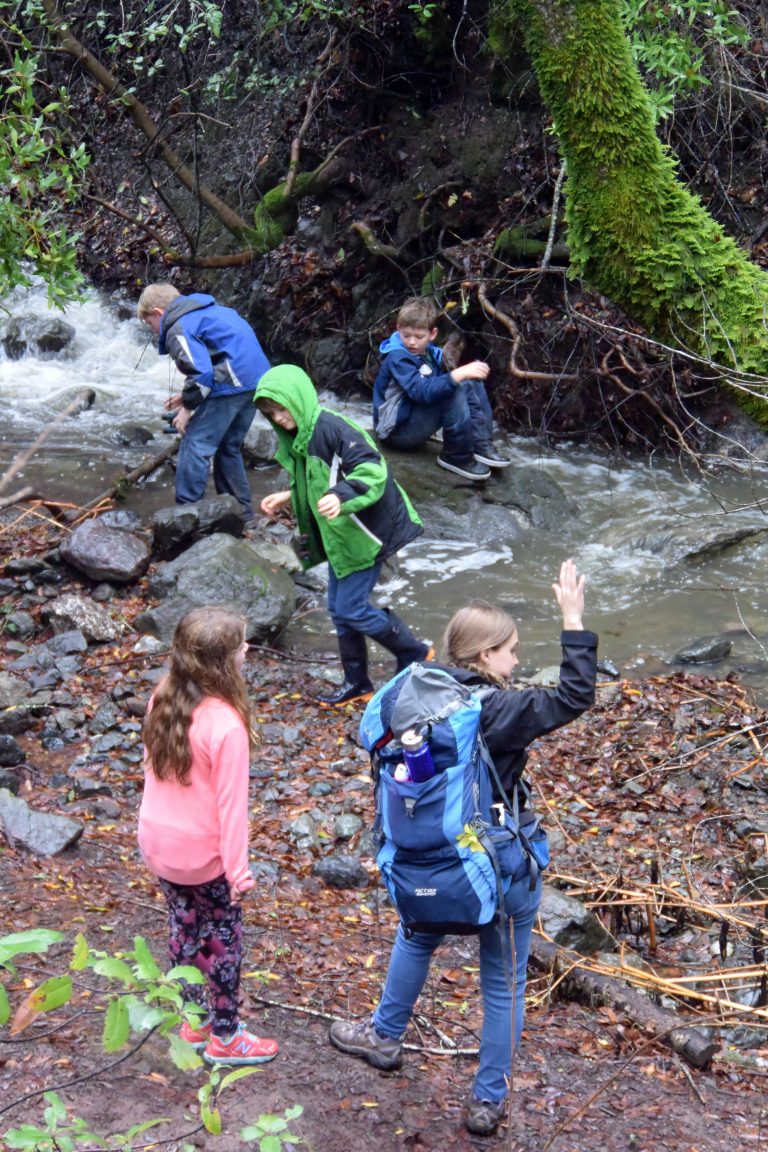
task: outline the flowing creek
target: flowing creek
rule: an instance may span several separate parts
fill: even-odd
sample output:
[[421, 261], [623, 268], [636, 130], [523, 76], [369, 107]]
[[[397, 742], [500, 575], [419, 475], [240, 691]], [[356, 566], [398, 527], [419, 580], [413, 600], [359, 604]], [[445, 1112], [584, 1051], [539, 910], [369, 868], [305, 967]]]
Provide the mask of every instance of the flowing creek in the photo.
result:
[[[601, 657], [615, 663], [625, 676], [669, 671], [674, 655], [697, 637], [726, 634], [733, 645], [729, 657], [701, 669], [721, 676], [733, 670], [764, 700], [768, 695], [768, 608], [765, 591], [768, 521], [758, 502], [768, 508], [768, 470], [688, 478], [674, 464], [606, 458], [572, 443], [551, 451], [533, 440], [510, 438], [507, 445], [515, 467], [541, 469], [560, 485], [577, 509], [558, 532], [531, 529], [515, 539], [480, 545], [468, 538], [450, 540], [429, 538], [429, 517], [424, 537], [401, 554], [399, 574], [386, 585], [387, 597], [422, 634], [437, 639], [450, 613], [466, 600], [479, 596], [505, 604], [521, 622], [521, 653], [524, 669], [557, 663], [558, 617], [551, 588], [562, 559], [571, 554], [588, 577], [588, 606], [585, 623], [601, 634]], [[95, 296], [85, 303], [71, 306], [63, 317], [77, 331], [73, 348], [55, 358], [8, 359], [0, 346], [0, 472], [19, 450], [29, 445], [79, 388], [92, 388], [97, 396], [90, 409], [61, 423], [8, 490], [29, 484], [48, 498], [82, 505], [108, 487], [121, 473], [164, 447], [162, 401], [179, 384], [171, 361], [159, 355], [136, 319], [119, 319], [116, 310]], [[127, 499], [126, 506], [144, 515], [173, 501], [172, 474], [163, 468]], [[38, 288], [15, 293], [4, 305], [11, 315], [47, 313], [45, 294]], [[327, 645], [328, 628], [314, 616], [291, 628], [290, 642]], [[706, 539], [735, 525], [755, 531], [756, 535], [724, 550], [706, 549]], [[277, 471], [273, 468], [249, 473], [255, 498], [277, 487]], [[371, 426], [365, 401], [344, 405], [327, 396], [327, 402]], [[146, 444], [130, 447], [124, 441], [138, 429], [153, 434]], [[410, 491], [418, 508], [419, 493]]]

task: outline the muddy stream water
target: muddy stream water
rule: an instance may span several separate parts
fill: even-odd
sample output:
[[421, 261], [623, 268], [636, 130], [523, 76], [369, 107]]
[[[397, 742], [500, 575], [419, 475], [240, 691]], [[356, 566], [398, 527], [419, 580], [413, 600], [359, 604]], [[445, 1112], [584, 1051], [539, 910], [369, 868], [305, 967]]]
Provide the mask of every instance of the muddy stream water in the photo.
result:
[[[675, 655], [697, 638], [725, 634], [733, 646], [727, 658], [701, 668], [719, 676], [733, 671], [764, 700], [768, 697], [768, 601], [764, 584], [768, 551], [768, 471], [756, 469], [687, 476], [673, 463], [607, 458], [571, 442], [551, 451], [534, 440], [509, 438], [506, 445], [515, 467], [541, 469], [560, 485], [577, 510], [557, 532], [531, 529], [515, 540], [500, 538], [493, 544], [430, 537], [428, 510], [423, 509], [426, 535], [401, 554], [400, 574], [386, 585], [386, 596], [422, 634], [436, 639], [452, 610], [477, 595], [507, 605], [521, 622], [521, 653], [524, 669], [557, 663], [558, 617], [551, 588], [562, 559], [572, 554], [589, 579], [586, 624], [600, 633], [600, 653], [625, 675], [638, 676], [672, 669]], [[30, 484], [47, 498], [83, 504], [108, 487], [121, 473], [164, 447], [162, 400], [180, 384], [169, 357], [159, 358], [145, 328], [96, 296], [68, 309], [63, 318], [77, 331], [73, 348], [55, 358], [30, 356], [10, 361], [0, 346], [0, 470], [48, 424], [76, 390], [89, 387], [97, 394], [91, 408], [60, 424], [9, 490]], [[173, 473], [164, 467], [125, 503], [144, 516], [173, 501]], [[16, 292], [4, 305], [10, 315], [45, 315], [48, 309], [42, 288]], [[327, 623], [294, 624], [289, 641], [313, 647], [329, 642]], [[275, 467], [249, 473], [255, 500], [279, 484]], [[366, 401], [342, 404], [328, 396], [325, 401], [371, 426]], [[724, 549], [707, 541], [731, 533], [732, 527], [752, 535]], [[420, 494], [410, 488], [417, 508]]]

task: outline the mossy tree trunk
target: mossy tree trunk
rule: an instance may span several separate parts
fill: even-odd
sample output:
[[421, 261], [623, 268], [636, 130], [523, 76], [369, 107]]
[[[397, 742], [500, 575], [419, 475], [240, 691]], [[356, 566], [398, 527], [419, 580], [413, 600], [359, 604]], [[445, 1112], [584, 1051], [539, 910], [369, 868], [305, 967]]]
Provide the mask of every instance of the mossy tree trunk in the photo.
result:
[[[510, 42], [519, 17], [543, 97], [552, 114], [563, 158], [567, 161], [566, 216], [572, 267], [656, 337], [715, 361], [727, 373], [768, 373], [768, 276], [755, 266], [678, 179], [676, 164], [656, 136], [651, 110], [621, 22], [619, 0], [507, 0], [496, 15], [490, 41], [496, 48]], [[749, 391], [734, 390], [736, 400], [764, 426], [768, 426], [768, 388], [751, 383]]]

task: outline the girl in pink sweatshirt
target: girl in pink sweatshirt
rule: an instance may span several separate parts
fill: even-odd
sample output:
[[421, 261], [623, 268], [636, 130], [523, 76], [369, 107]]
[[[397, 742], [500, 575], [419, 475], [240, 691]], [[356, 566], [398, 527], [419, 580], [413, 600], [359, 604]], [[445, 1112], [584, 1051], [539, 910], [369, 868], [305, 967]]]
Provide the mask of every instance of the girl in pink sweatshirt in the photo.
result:
[[[241, 670], [247, 649], [244, 619], [228, 610], [207, 607], [192, 610], [176, 625], [168, 672], [153, 694], [144, 728], [145, 780], [137, 833], [144, 862], [157, 876], [168, 903], [171, 958], [174, 964], [193, 964], [205, 974], [208, 984], [209, 1020], [194, 1027], [184, 1020], [180, 1035], [200, 1050], [207, 1063], [247, 1065], [271, 1061], [279, 1051], [277, 1042], [247, 1033], [238, 1016], [242, 928], [241, 895], [255, 885], [248, 864], [248, 803], [249, 757], [254, 745], [250, 709]], [[202, 998], [196, 986], [184, 985], [184, 1003], [195, 1004]]]

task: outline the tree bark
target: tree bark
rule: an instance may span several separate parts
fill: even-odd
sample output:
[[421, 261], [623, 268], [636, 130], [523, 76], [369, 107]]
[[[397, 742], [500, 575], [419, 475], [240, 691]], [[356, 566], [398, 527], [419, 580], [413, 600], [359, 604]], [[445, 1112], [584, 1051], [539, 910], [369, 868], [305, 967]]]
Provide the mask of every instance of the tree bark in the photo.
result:
[[621, 22], [619, 0], [506, 0], [492, 26], [490, 41], [495, 50], [510, 50], [519, 16], [523, 19], [526, 45], [532, 57], [542, 95], [551, 112], [567, 171], [565, 195], [568, 245], [573, 272], [584, 277], [657, 338], [715, 362], [739, 404], [764, 427], [768, 427], [768, 384], [749, 375], [768, 373], [768, 276], [754, 265], [678, 178], [676, 162], [662, 147], [655, 130], [651, 108]]

